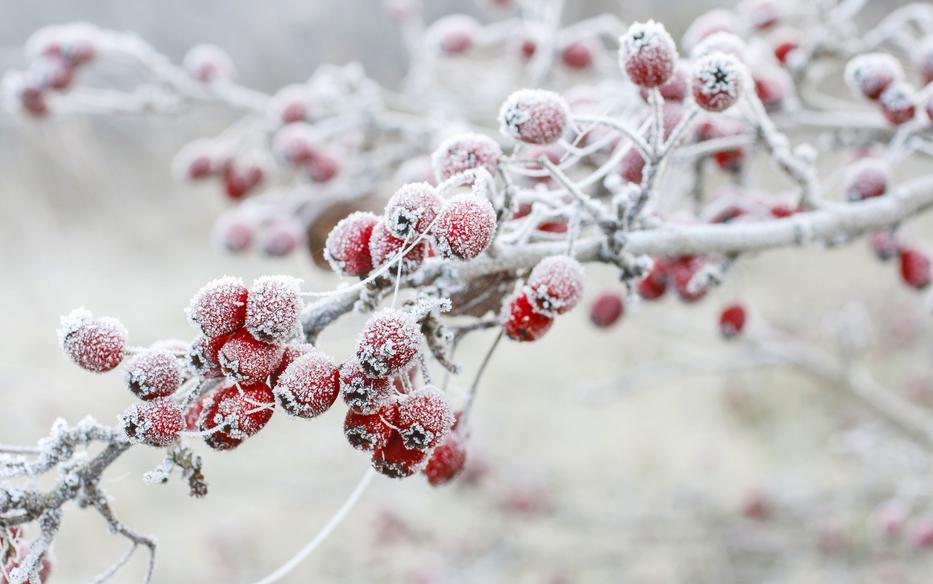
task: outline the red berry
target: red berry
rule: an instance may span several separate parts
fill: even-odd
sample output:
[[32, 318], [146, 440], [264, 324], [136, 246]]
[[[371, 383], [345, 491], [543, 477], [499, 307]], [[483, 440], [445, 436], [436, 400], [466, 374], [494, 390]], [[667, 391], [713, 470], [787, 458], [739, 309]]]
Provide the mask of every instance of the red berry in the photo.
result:
[[283, 348], [279, 346], [266, 343], [256, 339], [247, 330], [241, 330], [231, 336], [223, 345], [218, 354], [219, 362], [222, 371], [229, 378], [236, 381], [250, 383], [262, 381], [275, 371], [282, 358]]
[[316, 350], [313, 344], [300, 342], [292, 342], [284, 347], [282, 359], [271, 377], [271, 386], [275, 387], [279, 377], [289, 365], [300, 357], [306, 354]]
[[[374, 268], [380, 268], [392, 261], [392, 266], [388, 269], [387, 276], [393, 277], [397, 274], [404, 276], [415, 272], [422, 265], [427, 253], [427, 241], [407, 241], [396, 237], [390, 233], [384, 224], [380, 222], [373, 227], [369, 242], [369, 251]], [[409, 250], [400, 258], [396, 257], [405, 250]]]
[[305, 121], [309, 119], [309, 102], [311, 98], [309, 88], [303, 84], [285, 86], [276, 92], [272, 99], [271, 107], [274, 117], [278, 119], [281, 123], [286, 125]]
[[622, 296], [616, 293], [602, 293], [596, 300], [591, 307], [590, 318], [592, 323], [599, 328], [606, 328], [616, 323], [624, 313], [624, 302]]
[[643, 171], [645, 164], [645, 159], [636, 148], [631, 147], [621, 159], [619, 168], [620, 174], [625, 180], [635, 184], [640, 184], [643, 177]]
[[896, 125], [900, 125], [910, 121], [914, 118], [918, 105], [918, 100], [916, 94], [910, 84], [898, 82], [899, 83], [893, 83], [883, 92], [879, 98], [879, 103], [881, 108], [881, 112], [890, 124]]
[[766, 30], [771, 28], [780, 22], [782, 10], [776, 0], [746, 0], [739, 5], [741, 13], [752, 26], [758, 30]]
[[457, 432], [452, 432], [443, 443], [434, 450], [422, 472], [432, 486], [439, 486], [450, 482], [460, 474], [466, 464], [466, 447], [464, 439]]
[[205, 442], [212, 448], [218, 450], [226, 450], [235, 448], [245, 440], [260, 431], [268, 422], [272, 415], [275, 402], [275, 397], [271, 389], [264, 383], [257, 383], [246, 385], [236, 384], [220, 388], [206, 395], [202, 400], [201, 411], [198, 420], [198, 427], [201, 432], [211, 432], [205, 436]]
[[160, 398], [152, 401], [137, 403], [129, 407], [124, 413], [121, 419], [121, 425], [126, 435], [131, 441], [155, 447], [166, 447], [176, 441], [185, 426], [184, 416], [178, 405], [171, 398]]
[[920, 44], [915, 51], [913, 55], [913, 62], [920, 74], [925, 84], [933, 82], [933, 35], [928, 35]]
[[642, 299], [650, 301], [658, 299], [663, 296], [666, 291], [670, 277], [669, 265], [668, 262], [662, 259], [656, 259], [651, 270], [638, 284], [636, 288], [638, 294]]
[[398, 420], [398, 405], [394, 401], [374, 414], [366, 415], [357, 413], [352, 410], [348, 410], [344, 424], [344, 433], [351, 446], [358, 450], [371, 451], [380, 449], [385, 447], [395, 432], [393, 426], [397, 426]]
[[856, 56], [847, 63], [845, 70], [845, 79], [852, 91], [870, 100], [877, 100], [890, 85], [903, 79], [904, 75], [901, 65], [893, 56], [883, 53], [869, 53]]
[[407, 449], [427, 451], [435, 447], [445, 439], [454, 425], [454, 416], [446, 395], [438, 389], [432, 386], [427, 386], [418, 389], [409, 394], [400, 402], [398, 430], [403, 439], [404, 445]]
[[846, 197], [849, 201], [858, 201], [884, 195], [887, 191], [890, 178], [889, 168], [884, 160], [873, 158], [863, 158], [851, 165], [847, 170], [845, 178], [844, 189]]
[[109, 371], [118, 366], [125, 356], [127, 340], [127, 331], [118, 320], [106, 317], [95, 319], [89, 311], [83, 308], [79, 308], [62, 317], [58, 334], [61, 348], [67, 356], [81, 368], [97, 373]]
[[347, 276], [366, 276], [373, 268], [372, 257], [370, 253], [369, 245], [374, 226], [379, 224], [380, 220], [375, 214], [367, 212], [354, 212], [340, 221], [330, 232], [325, 243], [324, 255], [331, 266], [337, 273]]
[[337, 159], [330, 155], [323, 152], [316, 152], [307, 165], [308, 175], [313, 182], [322, 183], [326, 183], [334, 179], [340, 171], [340, 165]]
[[358, 359], [352, 358], [343, 363], [339, 371], [340, 385], [340, 392], [344, 401], [350, 409], [359, 414], [368, 415], [374, 414], [390, 402], [393, 395], [393, 390], [386, 378], [372, 378], [366, 375]]
[[691, 290], [690, 284], [696, 274], [704, 266], [705, 261], [702, 257], [694, 256], [682, 256], [671, 261], [669, 266], [671, 281], [678, 296], [683, 301], [689, 303], [695, 302], [703, 298], [706, 294], [707, 290], [703, 288], [696, 290]]
[[900, 244], [894, 230], [890, 228], [884, 228], [876, 231], [871, 234], [869, 240], [870, 245], [877, 258], [882, 261], [887, 261], [894, 258], [898, 253], [900, 249]]
[[726, 307], [720, 314], [719, 323], [720, 331], [723, 337], [728, 339], [736, 336], [741, 333], [744, 328], [746, 321], [746, 312], [743, 306], [739, 304], [733, 304]]
[[562, 61], [569, 69], [582, 70], [589, 68], [592, 64], [593, 60], [593, 48], [589, 43], [581, 41], [575, 41], [570, 43], [562, 49], [560, 56]]
[[221, 247], [227, 251], [234, 253], [240, 253], [246, 251], [252, 244], [254, 237], [254, 226], [250, 220], [237, 214], [228, 214], [217, 222], [214, 233], [215, 238]]
[[245, 327], [256, 339], [269, 343], [286, 343], [299, 329], [299, 317], [303, 304], [300, 294], [300, 280], [289, 276], [280, 275], [278, 276], [264, 276], [255, 280], [250, 288], [247, 301]]
[[313, 126], [306, 123], [292, 123], [283, 127], [275, 133], [272, 142], [272, 148], [279, 158], [294, 166], [299, 166], [307, 164], [318, 154], [315, 144], [315, 134]]
[[459, 194], [448, 200], [437, 217], [432, 233], [435, 252], [445, 258], [455, 258], [461, 260], [470, 260], [480, 255], [489, 246], [496, 228], [496, 213], [490, 202], [486, 199], [472, 194]]
[[125, 377], [129, 390], [143, 400], [150, 400], [171, 395], [179, 388], [183, 380], [183, 370], [178, 360], [171, 351], [153, 349], [149, 349], [136, 355], [129, 363], [126, 369]]
[[790, 57], [791, 53], [799, 48], [799, 43], [794, 41], [785, 41], [777, 44], [774, 49], [775, 58], [782, 64], [786, 65]]
[[499, 114], [500, 131], [507, 136], [524, 143], [541, 145], [554, 143], [562, 137], [570, 124], [569, 109], [564, 99], [556, 93], [544, 90], [522, 89], [511, 94], [502, 105]]
[[222, 377], [223, 373], [220, 366], [219, 355], [220, 350], [230, 337], [228, 336], [211, 338], [203, 336], [199, 336], [193, 342], [188, 353], [188, 364], [190, 369], [201, 378], [211, 378]]
[[284, 217], [273, 220], [262, 230], [261, 248], [264, 254], [270, 257], [286, 257], [295, 251], [304, 240], [304, 228], [297, 220], [291, 217]]
[[529, 342], [541, 338], [550, 328], [553, 323], [553, 318], [535, 311], [527, 296], [524, 292], [518, 292], [507, 301], [502, 311], [503, 329], [505, 333], [510, 339], [522, 342]]
[[929, 286], [931, 279], [931, 264], [929, 259], [926, 254], [914, 248], [902, 247], [899, 251], [900, 267], [901, 277], [906, 284], [916, 289], [921, 290]]
[[235, 70], [232, 62], [227, 54], [223, 50], [216, 46], [208, 44], [202, 44], [191, 48], [183, 58], [183, 67], [192, 77], [202, 82], [208, 83], [220, 80], [231, 80], [235, 75]]
[[226, 335], [234, 332], [244, 327], [246, 316], [247, 290], [241, 279], [229, 276], [225, 276], [211, 281], [199, 290], [192, 299], [187, 312], [189, 320], [195, 328], [204, 335], [210, 337], [216, 337]]
[[247, 163], [236, 164], [232, 161], [225, 165], [223, 172], [223, 180], [226, 193], [230, 199], [237, 200], [244, 197], [255, 189], [262, 181], [264, 177], [264, 171], [258, 165]]
[[441, 210], [444, 202], [431, 185], [425, 182], [402, 185], [389, 200], [387, 204], [383, 221], [385, 226], [392, 235], [402, 239], [410, 238], [409, 243], [413, 242], [416, 236], [425, 233]]
[[470, 49], [474, 44], [476, 38], [480, 31], [480, 24], [473, 18], [463, 14], [453, 14], [441, 18], [430, 25], [425, 34], [428, 44], [438, 51], [446, 55], [461, 55]]
[[372, 458], [372, 466], [376, 470], [387, 477], [399, 479], [413, 475], [421, 469], [427, 457], [426, 453], [419, 450], [412, 450], [405, 447], [402, 437], [397, 433], [393, 433], [384, 447], [375, 449]]
[[767, 110], [771, 111], [781, 108], [790, 90], [789, 81], [784, 70], [769, 67], [760, 69], [753, 73], [753, 78], [755, 90], [758, 97]]
[[[658, 88], [665, 102], [683, 102], [686, 98], [689, 92], [688, 81], [689, 72], [687, 66], [680, 62], [675, 65], [674, 72], [666, 82]], [[642, 99], [648, 102], [649, 91], [643, 87], [640, 92]]]
[[446, 180], [465, 171], [483, 167], [489, 172], [494, 175], [503, 154], [500, 146], [492, 139], [484, 135], [472, 133], [455, 135], [441, 144], [434, 152], [431, 157], [434, 171], [439, 181]]
[[622, 68], [634, 84], [645, 88], [656, 88], [667, 82], [673, 74], [677, 57], [677, 51], [674, 42], [662, 24], [650, 20], [644, 23], [634, 22], [620, 39], [619, 61]]
[[535, 310], [546, 315], [553, 316], [567, 312], [577, 304], [583, 291], [583, 283], [584, 273], [582, 265], [574, 258], [564, 255], [548, 257], [540, 261], [532, 271], [526, 283], [527, 295]]
[[693, 74], [692, 83], [692, 92], [697, 105], [706, 110], [716, 112], [720, 112], [729, 108], [737, 102], [741, 89], [741, 63], [732, 56], [722, 53], [713, 53], [697, 61]]
[[279, 378], [274, 390], [283, 409], [291, 415], [306, 418], [313, 418], [326, 412], [336, 400], [339, 390], [339, 376], [336, 364], [327, 356], [316, 351], [312, 351], [298, 358], [288, 366]]
[[356, 355], [365, 373], [371, 377], [386, 377], [397, 372], [407, 366], [419, 354], [421, 346], [421, 334], [418, 324], [410, 314], [394, 309], [386, 309], [373, 314], [364, 327], [359, 339]]

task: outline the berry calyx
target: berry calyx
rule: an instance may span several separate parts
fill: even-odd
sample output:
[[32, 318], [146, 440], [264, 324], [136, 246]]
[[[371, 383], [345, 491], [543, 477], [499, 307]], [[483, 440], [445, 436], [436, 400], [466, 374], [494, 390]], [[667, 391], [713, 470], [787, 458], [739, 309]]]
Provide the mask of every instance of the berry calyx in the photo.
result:
[[418, 324], [410, 314], [394, 309], [387, 309], [375, 313], [367, 322], [362, 331], [358, 342], [356, 355], [364, 372], [371, 377], [387, 377], [406, 367], [419, 354], [421, 346], [421, 334]]
[[185, 417], [179, 406], [171, 398], [161, 398], [151, 401], [133, 404], [124, 413], [121, 418], [121, 425], [126, 435], [132, 442], [144, 444], [155, 447], [167, 447], [177, 440], [180, 434], [185, 428]]
[[313, 418], [326, 412], [334, 403], [339, 393], [339, 376], [336, 364], [327, 356], [317, 351], [313, 351], [303, 355], [290, 364], [279, 378], [274, 391], [283, 409], [291, 415], [306, 418]]
[[409, 238], [414, 242], [414, 237], [425, 233], [441, 210], [444, 202], [437, 193], [433, 186], [425, 182], [402, 185], [387, 202], [384, 218], [384, 225], [392, 235], [402, 239]]
[[741, 91], [741, 63], [734, 57], [721, 52], [716, 52], [698, 60], [695, 66], [692, 78], [692, 91], [696, 104], [707, 111], [721, 112], [731, 107], [737, 102]]
[[125, 374], [126, 383], [130, 391], [142, 400], [150, 400], [171, 395], [180, 387], [184, 377], [181, 365], [173, 353], [167, 350], [149, 349], [134, 356], [127, 366]]
[[380, 223], [379, 217], [372, 213], [359, 211], [352, 213], [340, 221], [330, 232], [325, 242], [324, 257], [336, 273], [346, 276], [366, 276], [373, 268], [373, 263], [370, 251], [370, 240], [374, 226]]
[[283, 352], [282, 347], [264, 342], [256, 339], [246, 330], [241, 330], [231, 336], [222, 346], [218, 354], [218, 360], [222, 371], [229, 379], [241, 382], [252, 383], [262, 381], [275, 371], [281, 360]]
[[264, 276], [255, 280], [250, 288], [247, 301], [245, 327], [256, 339], [269, 343], [285, 343], [295, 334], [299, 327], [299, 316], [303, 305], [300, 295], [300, 280], [289, 276], [277, 275], [279, 276]]
[[506, 136], [528, 144], [542, 145], [554, 143], [562, 137], [570, 124], [569, 109], [564, 99], [556, 93], [544, 90], [522, 89], [511, 94], [502, 105], [499, 114], [500, 131]]
[[86, 308], [78, 308], [61, 318], [58, 334], [60, 345], [64, 353], [81, 368], [96, 373], [107, 372], [117, 367], [125, 356], [128, 334], [124, 326], [116, 319], [107, 317], [95, 319]]
[[536, 311], [549, 316], [553, 316], [567, 312], [577, 304], [583, 291], [583, 282], [584, 274], [582, 265], [574, 258], [564, 255], [548, 257], [540, 261], [532, 271], [526, 283], [528, 297]]
[[677, 50], [674, 42], [662, 24], [649, 20], [650, 21], [633, 23], [620, 38], [619, 60], [622, 68], [634, 84], [644, 88], [653, 88], [661, 86], [669, 80], [673, 74], [677, 57]]
[[430, 450], [442, 442], [449, 433], [455, 422], [452, 410], [445, 394], [433, 386], [427, 386], [416, 390], [400, 401], [398, 430], [403, 440], [405, 448], [424, 451]]
[[721, 311], [719, 321], [719, 326], [720, 332], [724, 338], [729, 339], [739, 335], [744, 329], [747, 317], [745, 308], [739, 304], [731, 304]]
[[435, 251], [442, 257], [469, 260], [479, 256], [489, 245], [496, 230], [496, 214], [492, 205], [487, 199], [471, 194], [460, 194], [447, 201], [437, 217], [432, 233]]
[[351, 410], [359, 414], [366, 415], [374, 414], [390, 402], [393, 395], [393, 390], [387, 378], [373, 378], [366, 375], [358, 359], [352, 358], [343, 363], [339, 371], [339, 379], [340, 393], [344, 401]]
[[228, 276], [210, 281], [199, 290], [192, 299], [187, 312], [189, 320], [197, 331], [208, 337], [216, 337], [230, 334], [245, 326], [248, 291], [241, 279]]
[[502, 317], [504, 332], [510, 339], [521, 342], [527, 342], [534, 341], [542, 337], [550, 328], [553, 323], [553, 318], [535, 310], [526, 293], [519, 291], [508, 300], [503, 308]]

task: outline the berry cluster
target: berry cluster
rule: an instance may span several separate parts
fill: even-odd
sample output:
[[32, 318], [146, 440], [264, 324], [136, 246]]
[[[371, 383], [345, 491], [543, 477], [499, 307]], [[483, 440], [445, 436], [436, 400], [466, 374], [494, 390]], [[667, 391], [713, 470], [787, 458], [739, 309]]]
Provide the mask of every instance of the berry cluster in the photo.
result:
[[510, 339], [522, 342], [534, 341], [542, 337], [550, 328], [555, 317], [572, 309], [579, 302], [583, 289], [583, 268], [577, 260], [569, 256], [560, 255], [548, 257], [540, 261], [531, 272], [524, 286], [515, 292], [506, 302], [502, 311], [503, 331]]
[[877, 103], [881, 114], [891, 125], [899, 126], [914, 120], [920, 110], [925, 107], [928, 119], [933, 121], [933, 103], [933, 87], [929, 78], [930, 64], [933, 60], [929, 55], [933, 52], [929, 47], [933, 45], [933, 37], [929, 37], [918, 49], [915, 59], [915, 63], [927, 86], [922, 93], [926, 95], [926, 104], [921, 103], [921, 94], [907, 81], [905, 72], [900, 62], [888, 53], [868, 53], [855, 56], [847, 64], [845, 70], [845, 78], [853, 93], [866, 99]]

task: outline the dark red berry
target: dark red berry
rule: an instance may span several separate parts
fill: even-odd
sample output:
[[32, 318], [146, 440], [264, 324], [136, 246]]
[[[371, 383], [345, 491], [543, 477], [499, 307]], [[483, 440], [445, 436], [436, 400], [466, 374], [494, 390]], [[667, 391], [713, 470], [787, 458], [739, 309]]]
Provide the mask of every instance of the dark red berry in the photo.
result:
[[443, 443], [432, 452], [422, 472], [432, 486], [438, 486], [448, 483], [458, 476], [465, 466], [467, 454], [465, 440], [456, 432], [452, 432]]
[[421, 346], [421, 332], [416, 320], [409, 314], [395, 309], [387, 309], [374, 314], [365, 325], [358, 342], [356, 355], [365, 373], [372, 377], [387, 377], [397, 372], [409, 364], [419, 354]]
[[503, 308], [502, 316], [504, 333], [511, 339], [521, 342], [534, 341], [542, 337], [550, 328], [553, 323], [553, 318], [535, 311], [526, 293], [519, 291], [508, 300]]
[[298, 358], [287, 367], [278, 380], [274, 392], [284, 410], [291, 415], [306, 418], [311, 418], [322, 414], [333, 405], [339, 392], [339, 376], [336, 364], [328, 356], [316, 351], [312, 351]]
[[746, 321], [746, 312], [743, 306], [739, 304], [733, 304], [726, 307], [720, 314], [719, 323], [720, 331], [723, 337], [728, 339], [736, 336], [743, 331]]
[[217, 337], [232, 333], [243, 327], [245, 323], [248, 291], [241, 279], [228, 276], [211, 281], [198, 291], [192, 299], [188, 311], [188, 317], [194, 327], [202, 334], [209, 337]]
[[185, 428], [185, 421], [183, 413], [177, 404], [171, 398], [161, 398], [151, 401], [134, 404], [124, 412], [120, 422], [126, 435], [131, 441], [155, 447], [166, 447], [173, 443]]
[[344, 433], [351, 446], [358, 450], [371, 451], [383, 448], [387, 445], [397, 426], [398, 420], [398, 403], [392, 402], [375, 413], [367, 415], [357, 413], [352, 410], [348, 410], [344, 424]]
[[352, 358], [343, 363], [339, 371], [340, 379], [340, 392], [344, 401], [350, 409], [359, 414], [368, 415], [374, 414], [386, 405], [392, 400], [393, 390], [386, 378], [372, 378], [366, 375], [358, 359]]
[[120, 322], [112, 318], [94, 318], [90, 312], [83, 308], [79, 308], [62, 317], [58, 333], [61, 348], [68, 357], [80, 367], [91, 372], [100, 373], [112, 370], [120, 364], [125, 356], [127, 340], [127, 331]]
[[246, 308], [245, 328], [256, 338], [265, 342], [282, 344], [292, 338], [300, 328], [299, 317], [303, 304], [300, 294], [300, 280], [289, 276], [281, 275], [277, 276], [264, 276], [255, 280], [250, 288]]
[[274, 345], [257, 340], [247, 330], [241, 330], [230, 337], [223, 345], [218, 354], [219, 363], [222, 371], [229, 378], [236, 381], [251, 383], [263, 381], [273, 373], [281, 361], [284, 349], [280, 346]]
[[171, 352], [166, 350], [148, 349], [134, 356], [127, 366], [125, 376], [128, 387], [138, 398], [145, 400], [150, 400], [171, 395], [180, 387], [184, 377], [182, 367], [175, 355]]
[[899, 251], [900, 267], [900, 271], [902, 279], [906, 284], [916, 289], [921, 290], [927, 288], [931, 281], [931, 265], [930, 260], [926, 254], [921, 251], [914, 248], [902, 247]]
[[325, 243], [324, 256], [333, 269], [339, 274], [347, 276], [366, 276], [373, 268], [373, 262], [370, 250], [370, 240], [374, 226], [380, 223], [379, 217], [372, 213], [366, 212], [354, 212], [340, 221], [330, 232]]
[[615, 324], [624, 313], [624, 302], [622, 296], [616, 293], [607, 292], [600, 295], [596, 300], [591, 307], [590, 316], [591, 322], [596, 326], [600, 328], [606, 328]]
[[205, 441], [212, 449], [223, 450], [232, 449], [261, 430], [271, 418], [275, 404], [275, 397], [271, 389], [264, 382], [246, 385], [236, 384], [219, 388], [202, 398], [203, 402], [198, 420], [199, 431], [210, 433], [205, 436]]
[[432, 449], [443, 441], [451, 430], [455, 420], [448, 400], [445, 394], [435, 387], [425, 386], [414, 391], [402, 399], [399, 405], [399, 417], [398, 430], [403, 439], [406, 448], [426, 451]]
[[427, 453], [419, 450], [406, 449], [402, 436], [394, 432], [384, 447], [375, 450], [372, 457], [372, 467], [385, 476], [398, 479], [413, 475], [421, 469], [427, 458]]

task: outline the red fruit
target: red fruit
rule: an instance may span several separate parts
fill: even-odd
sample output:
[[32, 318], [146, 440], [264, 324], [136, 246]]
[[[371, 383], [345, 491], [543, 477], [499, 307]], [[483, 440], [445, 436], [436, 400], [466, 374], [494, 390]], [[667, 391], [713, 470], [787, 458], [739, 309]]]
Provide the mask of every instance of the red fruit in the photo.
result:
[[584, 273], [582, 265], [574, 258], [564, 255], [547, 257], [539, 262], [532, 271], [526, 283], [526, 294], [536, 311], [549, 316], [553, 316], [567, 312], [577, 304], [582, 294]]
[[620, 175], [626, 180], [635, 184], [640, 184], [643, 177], [643, 171], [645, 164], [645, 159], [636, 148], [631, 147], [622, 158], [620, 162]]
[[344, 401], [350, 409], [359, 414], [368, 415], [374, 414], [390, 402], [393, 395], [393, 390], [386, 378], [371, 378], [366, 375], [358, 359], [352, 358], [342, 364], [339, 373], [340, 392]]
[[914, 53], [913, 58], [913, 62], [920, 74], [925, 84], [933, 82], [933, 35], [928, 35], [920, 44]]
[[900, 269], [902, 280], [908, 285], [919, 290], [925, 289], [929, 286], [931, 279], [931, 264], [929, 259], [925, 253], [913, 248], [902, 247], [899, 251]]
[[97, 373], [109, 371], [118, 366], [125, 356], [128, 332], [118, 320], [106, 317], [95, 319], [89, 311], [83, 308], [79, 308], [62, 317], [58, 333], [60, 345], [65, 354], [81, 368]]
[[42, 88], [28, 85], [18, 89], [18, 95], [23, 111], [35, 118], [42, 118], [49, 114], [49, 108], [46, 99], [46, 93]]
[[260, 431], [268, 422], [272, 415], [275, 404], [275, 397], [271, 389], [264, 382], [246, 385], [236, 384], [220, 388], [204, 396], [198, 423], [198, 427], [201, 432], [211, 432], [205, 436], [205, 442], [212, 448], [218, 450], [226, 450], [235, 448], [245, 440]]
[[702, 257], [692, 256], [683, 256], [672, 260], [669, 266], [671, 281], [678, 296], [682, 301], [689, 303], [695, 302], [703, 298], [707, 291], [705, 288], [697, 290], [690, 290], [690, 283], [695, 275], [704, 265], [705, 261]]
[[428, 454], [419, 450], [410, 450], [405, 447], [402, 437], [397, 433], [393, 433], [384, 447], [375, 450], [372, 457], [372, 465], [375, 470], [388, 477], [398, 479], [410, 476], [418, 472], [426, 460]]
[[869, 240], [870, 245], [877, 258], [882, 261], [887, 261], [895, 257], [898, 253], [900, 248], [900, 244], [897, 239], [895, 230], [889, 228], [884, 228], [876, 231], [871, 234]]
[[300, 294], [300, 280], [289, 276], [279, 275], [277, 276], [264, 276], [254, 280], [249, 291], [246, 308], [245, 328], [257, 339], [269, 343], [286, 343], [299, 329], [299, 317], [303, 304]]
[[165, 350], [149, 349], [136, 355], [129, 363], [126, 368], [125, 377], [129, 390], [142, 400], [150, 400], [171, 395], [180, 387], [184, 377], [181, 365], [173, 353]]
[[223, 50], [216, 46], [208, 44], [202, 44], [191, 48], [184, 57], [183, 66], [190, 76], [202, 82], [208, 83], [220, 80], [230, 80], [236, 75], [232, 62], [229, 57]]
[[429, 44], [445, 55], [460, 55], [468, 51], [475, 44], [475, 39], [479, 32], [480, 26], [476, 20], [469, 16], [461, 14], [453, 14], [441, 18], [431, 24], [426, 33]]
[[439, 181], [446, 180], [468, 170], [484, 167], [490, 174], [494, 175], [503, 154], [500, 146], [492, 139], [484, 135], [472, 133], [467, 133], [453, 136], [441, 144], [434, 152], [431, 157], [434, 171]]
[[449, 433], [454, 424], [454, 416], [446, 395], [438, 389], [432, 386], [426, 386], [416, 390], [409, 394], [400, 402], [398, 430], [403, 440], [405, 448], [426, 451], [435, 447], [443, 441]]
[[359, 339], [356, 355], [366, 375], [373, 377], [387, 377], [406, 367], [419, 354], [421, 346], [421, 334], [418, 324], [410, 314], [394, 309], [386, 309], [373, 314], [364, 327]]
[[492, 205], [487, 199], [471, 194], [461, 194], [453, 197], [447, 201], [438, 216], [432, 230], [433, 246], [436, 252], [444, 258], [455, 258], [461, 260], [470, 260], [480, 255], [489, 245], [496, 230], [496, 214]]
[[134, 404], [125, 411], [121, 419], [121, 425], [127, 437], [133, 442], [144, 444], [155, 447], [167, 447], [177, 440], [180, 434], [186, 427], [184, 416], [179, 406], [171, 398], [161, 398], [151, 401]]
[[251, 245], [254, 238], [254, 228], [252, 222], [247, 219], [234, 214], [229, 214], [217, 221], [214, 237], [223, 248], [228, 251], [234, 253], [240, 253], [248, 250]]
[[557, 142], [564, 134], [570, 124], [570, 117], [568, 105], [561, 96], [551, 91], [532, 89], [522, 89], [511, 94], [502, 105], [499, 114], [500, 129], [501, 133], [523, 143], [541, 145]]
[[727, 339], [732, 338], [741, 333], [744, 328], [746, 320], [746, 312], [743, 306], [739, 304], [733, 304], [726, 307], [720, 314], [719, 323], [720, 331], [723, 337]]
[[283, 348], [257, 340], [247, 330], [241, 330], [231, 336], [223, 345], [218, 354], [219, 362], [221, 369], [226, 376], [235, 381], [251, 383], [263, 381], [275, 370], [282, 358]]
[[194, 340], [188, 353], [188, 364], [190, 369], [201, 378], [211, 378], [222, 377], [223, 373], [220, 366], [219, 355], [220, 350], [230, 337], [228, 336], [211, 338], [200, 336]]
[[651, 21], [633, 23], [620, 39], [619, 61], [622, 68], [635, 85], [646, 88], [656, 88], [667, 82], [673, 74], [677, 57], [677, 51], [674, 42], [662, 24]]
[[590, 44], [580, 41], [576, 41], [568, 44], [561, 52], [560, 56], [563, 63], [569, 68], [577, 70], [581, 70], [589, 68], [592, 64], [593, 60], [593, 50]]
[[460, 474], [466, 464], [466, 447], [464, 439], [457, 432], [452, 432], [443, 443], [434, 450], [422, 472], [432, 486], [439, 486], [450, 482]]
[[331, 266], [337, 273], [347, 276], [366, 276], [373, 268], [372, 257], [370, 253], [369, 245], [374, 226], [379, 223], [379, 219], [375, 214], [367, 212], [354, 212], [340, 221], [330, 232], [325, 243], [324, 255]]
[[914, 118], [918, 105], [918, 99], [913, 89], [909, 84], [900, 82], [891, 84], [879, 97], [879, 102], [882, 113], [889, 123], [896, 125], [900, 125], [910, 121]]
[[239, 168], [234, 162], [230, 162], [224, 166], [223, 175], [223, 180], [226, 193], [230, 199], [237, 200], [243, 198], [259, 185], [262, 181], [264, 177], [264, 172], [259, 166], [252, 164], [246, 164]]
[[[369, 251], [374, 268], [380, 268], [391, 262], [393, 263], [385, 275], [393, 277], [397, 274], [404, 276], [415, 272], [422, 265], [427, 253], [427, 241], [407, 241], [396, 237], [390, 233], [384, 224], [380, 222], [373, 227], [369, 242]], [[396, 257], [405, 250], [410, 250], [400, 258]]]
[[272, 148], [279, 158], [294, 166], [307, 165], [318, 153], [315, 144], [315, 135], [313, 127], [306, 123], [292, 123], [281, 128], [273, 137]]
[[524, 292], [516, 292], [505, 305], [502, 312], [503, 330], [510, 339], [522, 342], [529, 342], [541, 338], [549, 329], [553, 323], [553, 318], [535, 311], [527, 296]]
[[284, 347], [282, 359], [271, 377], [271, 386], [275, 387], [279, 377], [289, 365], [303, 355], [316, 350], [312, 343], [292, 342]]
[[308, 175], [313, 182], [322, 183], [326, 183], [334, 179], [340, 170], [340, 165], [337, 159], [328, 154], [321, 152], [316, 152], [307, 165]]
[[786, 41], [779, 43], [775, 46], [774, 51], [775, 58], [782, 64], [786, 65], [790, 55], [794, 51], [799, 48], [799, 43], [792, 41]]
[[[683, 102], [686, 98], [689, 92], [688, 81], [688, 69], [681, 61], [675, 65], [673, 75], [662, 85], [658, 88], [665, 102]], [[643, 87], [640, 92], [642, 99], [648, 102], [649, 91]]]
[[767, 69], [758, 71], [753, 74], [754, 85], [757, 96], [767, 110], [771, 111], [781, 108], [787, 96], [788, 90], [787, 79], [781, 75], [785, 72], [779, 69], [775, 70]]
[[286, 86], [277, 91], [272, 100], [271, 108], [274, 116], [284, 125], [293, 124], [305, 121], [309, 119], [309, 102], [311, 99], [309, 88], [304, 84]]
[[606, 328], [616, 323], [624, 313], [624, 304], [622, 296], [616, 293], [602, 293], [596, 300], [591, 307], [590, 316], [591, 322], [596, 326], [600, 328]]
[[871, 100], [877, 100], [888, 87], [894, 83], [903, 79], [904, 75], [901, 65], [893, 56], [883, 53], [869, 53], [856, 56], [847, 63], [845, 70], [845, 79], [853, 92]]
[[849, 201], [858, 201], [884, 195], [887, 191], [890, 178], [890, 172], [887, 164], [882, 159], [864, 158], [851, 165], [847, 170], [845, 179], [844, 190], [846, 197]]
[[301, 356], [288, 366], [279, 378], [274, 391], [283, 409], [291, 415], [306, 418], [313, 418], [326, 412], [336, 400], [339, 390], [339, 376], [336, 364], [324, 354], [314, 351]]
[[282, 217], [274, 220], [264, 227], [262, 234], [261, 249], [268, 257], [286, 257], [295, 251], [304, 239], [304, 230], [302, 226], [296, 219], [289, 217]]
[[432, 185], [425, 182], [402, 185], [389, 200], [386, 207], [384, 219], [384, 225], [391, 234], [401, 239], [410, 238], [409, 243], [413, 242], [415, 237], [426, 232], [440, 211], [444, 203]]
[[241, 279], [229, 276], [225, 276], [211, 281], [199, 290], [192, 299], [187, 312], [188, 318], [196, 330], [207, 337], [216, 337], [233, 333], [244, 326], [246, 317], [247, 290]]
[[779, 203], [772, 205], [769, 210], [773, 218], [784, 218], [792, 216], [802, 210], [798, 207], [786, 204]]
[[670, 276], [669, 263], [662, 259], [656, 259], [651, 270], [638, 284], [636, 289], [638, 294], [642, 299], [650, 301], [658, 299], [666, 292]]
[[697, 60], [691, 82], [694, 99], [698, 106], [708, 111], [719, 112], [726, 110], [736, 103], [740, 95], [741, 89], [741, 64], [735, 57], [720, 52], [716, 52]]
[[385, 447], [395, 432], [393, 426], [397, 426], [398, 420], [398, 403], [392, 402], [374, 414], [366, 415], [357, 413], [352, 410], [348, 410], [344, 425], [344, 433], [351, 446], [358, 450], [371, 451], [380, 449]]

